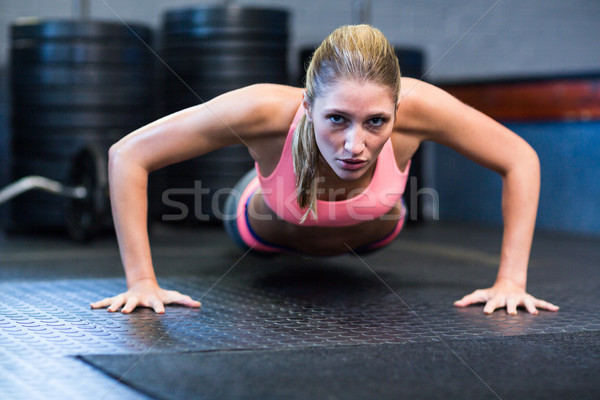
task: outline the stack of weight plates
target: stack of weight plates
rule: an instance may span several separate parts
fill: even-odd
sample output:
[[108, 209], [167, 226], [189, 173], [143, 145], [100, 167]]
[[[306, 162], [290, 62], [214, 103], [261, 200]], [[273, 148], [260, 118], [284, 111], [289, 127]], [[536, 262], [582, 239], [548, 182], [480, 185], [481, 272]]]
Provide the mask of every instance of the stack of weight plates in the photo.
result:
[[[106, 148], [126, 134], [149, 122], [153, 116], [153, 57], [142, 42], [150, 43], [152, 30], [143, 26], [101, 22], [79, 22], [64, 20], [46, 20], [28, 19], [19, 20], [12, 25], [11, 75], [13, 120], [13, 181], [23, 176], [35, 174], [65, 182], [68, 178], [71, 160], [76, 152], [87, 143], [93, 142]], [[66, 199], [41, 192], [32, 192], [21, 197], [12, 204], [12, 228], [17, 230], [35, 228], [59, 228], [64, 226]]]
[[[205, 102], [223, 93], [256, 83], [288, 83], [287, 62], [288, 12], [283, 10], [234, 6], [186, 8], [167, 11], [164, 16], [162, 38], [164, 60], [168, 67], [163, 68], [163, 108], [165, 113], [170, 113]], [[253, 162], [246, 148], [240, 145], [222, 149], [201, 157], [170, 167], [168, 180], [170, 188], [191, 188], [200, 186], [210, 192], [199, 197], [198, 192], [169, 198], [186, 204], [188, 213], [184, 221], [220, 220], [226, 195], [217, 195], [233, 187], [239, 178], [253, 166]], [[179, 214], [178, 209], [171, 214]], [[164, 212], [171, 213], [167, 207]]]

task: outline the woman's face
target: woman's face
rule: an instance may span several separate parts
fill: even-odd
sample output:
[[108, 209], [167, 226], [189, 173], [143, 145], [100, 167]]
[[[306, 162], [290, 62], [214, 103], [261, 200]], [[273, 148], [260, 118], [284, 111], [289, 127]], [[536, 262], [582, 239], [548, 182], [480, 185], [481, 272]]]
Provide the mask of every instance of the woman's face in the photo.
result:
[[306, 101], [304, 105], [313, 123], [317, 144], [323, 158], [336, 175], [344, 180], [354, 180], [363, 176], [375, 162], [386, 141], [390, 138], [393, 128], [397, 106], [390, 91], [386, 87], [373, 83], [359, 83], [352, 81], [344, 80], [335, 84], [321, 96], [315, 99], [311, 107]]

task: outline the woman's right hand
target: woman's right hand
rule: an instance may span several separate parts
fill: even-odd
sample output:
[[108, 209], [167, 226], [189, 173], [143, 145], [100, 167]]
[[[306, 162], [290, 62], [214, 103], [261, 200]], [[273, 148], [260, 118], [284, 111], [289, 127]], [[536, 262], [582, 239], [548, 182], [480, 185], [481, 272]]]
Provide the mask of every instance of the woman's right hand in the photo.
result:
[[108, 307], [108, 312], [117, 312], [122, 306], [121, 313], [130, 313], [138, 306], [151, 308], [157, 313], [165, 313], [164, 305], [171, 304], [177, 304], [192, 307], [200, 307], [201, 303], [192, 299], [190, 296], [184, 295], [176, 291], [162, 289], [154, 279], [144, 279], [133, 284], [127, 291], [116, 296], [107, 298], [91, 304], [92, 309]]

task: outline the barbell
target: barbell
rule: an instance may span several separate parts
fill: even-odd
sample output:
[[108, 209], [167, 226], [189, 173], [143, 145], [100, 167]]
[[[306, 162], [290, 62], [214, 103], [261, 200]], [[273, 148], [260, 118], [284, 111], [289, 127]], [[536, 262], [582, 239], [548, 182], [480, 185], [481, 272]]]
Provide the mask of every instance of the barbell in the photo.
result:
[[95, 144], [87, 144], [75, 154], [70, 163], [69, 179], [67, 184], [41, 176], [30, 176], [24, 177], [0, 189], [0, 205], [30, 190], [42, 190], [68, 198], [66, 209], [66, 226], [68, 234], [72, 239], [82, 242], [91, 240], [97, 233], [104, 218], [110, 211], [109, 191], [107, 169], [107, 153], [105, 149]]

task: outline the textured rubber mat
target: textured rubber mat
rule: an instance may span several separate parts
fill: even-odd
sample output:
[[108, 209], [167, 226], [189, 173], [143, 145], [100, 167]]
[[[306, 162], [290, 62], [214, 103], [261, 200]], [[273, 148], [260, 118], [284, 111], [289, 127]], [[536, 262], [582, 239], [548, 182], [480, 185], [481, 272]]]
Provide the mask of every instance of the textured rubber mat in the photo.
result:
[[531, 399], [600, 399], [600, 387], [597, 383], [597, 374], [600, 369], [600, 331], [563, 334], [526, 335], [500, 339], [470, 339], [397, 345], [328, 347], [311, 347], [295, 349], [251, 351], [230, 351], [136, 355], [110, 355], [84, 356], [84, 360], [137, 389], [159, 399], [345, 399], [349, 400], [392, 399]]
[[[106, 278], [106, 264], [119, 262], [113, 244], [109, 254], [98, 248], [89, 255], [66, 251], [62, 263], [59, 247], [36, 252], [3, 253], [0, 268], [0, 294], [0, 399], [141, 399], [147, 397], [110, 378], [73, 356], [112, 355], [131, 356], [142, 363], [145, 357], [162, 355], [176, 357], [187, 352], [252, 354], [296, 351], [300, 354], [317, 355], [321, 349], [334, 361], [347, 350], [349, 358], [357, 348], [370, 348], [374, 357], [388, 346], [422, 346], [426, 349], [466, 340], [505, 340], [507, 336], [578, 333], [600, 331], [600, 298], [598, 294], [597, 241], [571, 242], [559, 251], [562, 242], [550, 241], [539, 250], [530, 270], [530, 292], [561, 306], [559, 313], [542, 312], [536, 316], [521, 312], [515, 317], [501, 311], [485, 316], [480, 306], [463, 309], [454, 308], [451, 303], [474, 289], [491, 283], [498, 265], [485, 254], [453, 247], [401, 242], [361, 260], [350, 257], [321, 260], [287, 257], [267, 259], [251, 256], [239, 260], [240, 253], [224, 247], [196, 252], [197, 237], [191, 237], [189, 251], [181, 247], [157, 248], [155, 252], [161, 286], [189, 294], [203, 302], [202, 310], [171, 306], [163, 316], [143, 308], [130, 315], [88, 309], [88, 303], [124, 290], [124, 280], [118, 268], [114, 278]], [[59, 272], [59, 276], [101, 276], [95, 278], [62, 280], [51, 277]], [[486, 248], [489, 237], [473, 234], [479, 248]], [[561, 374], [570, 376], [572, 364], [566, 363]], [[438, 356], [422, 352], [425, 364]], [[160, 269], [173, 273], [165, 279]], [[42, 277], [45, 281], [18, 280]], [[452, 352], [446, 349], [445, 357], [453, 358]], [[224, 239], [215, 235], [214, 242]]]

